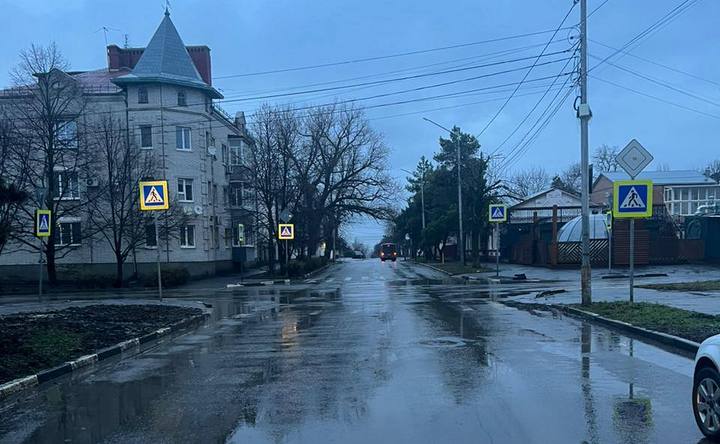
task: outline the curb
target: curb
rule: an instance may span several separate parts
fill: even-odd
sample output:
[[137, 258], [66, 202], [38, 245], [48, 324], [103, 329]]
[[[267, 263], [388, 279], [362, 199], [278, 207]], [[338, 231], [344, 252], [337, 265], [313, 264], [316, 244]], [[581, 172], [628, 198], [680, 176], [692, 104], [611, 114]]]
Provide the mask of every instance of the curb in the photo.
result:
[[446, 271], [428, 264], [420, 262], [412, 262], [415, 264], [423, 266], [442, 273], [448, 276], [454, 276], [454, 275]]
[[695, 354], [701, 344], [680, 337], [636, 326], [632, 324], [604, 317], [594, 313], [571, 307], [565, 305], [551, 304], [531, 304], [519, 302], [503, 301], [496, 301], [504, 305], [515, 308], [542, 309], [554, 309], [559, 310], [570, 316], [598, 323], [658, 343]]
[[205, 312], [177, 322], [168, 327], [164, 327], [140, 337], [134, 338], [100, 350], [93, 354], [86, 355], [52, 368], [41, 371], [37, 374], [16, 379], [0, 385], [0, 400], [8, 397], [13, 394], [89, 366], [103, 360], [119, 354], [126, 350], [136, 348], [143, 344], [153, 341], [170, 334], [204, 322], [210, 317], [209, 313]]
[[304, 274], [303, 279], [307, 279], [323, 272], [329, 268], [333, 263], [332, 262], [328, 262], [328, 263], [321, 267], [308, 273]]

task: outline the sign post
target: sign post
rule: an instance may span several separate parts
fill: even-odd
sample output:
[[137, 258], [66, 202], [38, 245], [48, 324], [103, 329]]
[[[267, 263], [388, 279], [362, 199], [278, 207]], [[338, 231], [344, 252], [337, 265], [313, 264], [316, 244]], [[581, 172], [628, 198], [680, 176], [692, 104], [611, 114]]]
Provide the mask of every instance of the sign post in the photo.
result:
[[618, 218], [630, 218], [629, 250], [629, 277], [630, 285], [629, 292], [630, 302], [634, 302], [634, 249], [635, 227], [634, 218], [652, 217], [652, 183], [648, 181], [634, 181], [638, 174], [653, 161], [653, 157], [636, 139], [632, 139], [616, 157], [616, 162], [630, 177], [631, 181], [615, 182], [613, 192], [613, 217]]
[[612, 273], [612, 228], [613, 223], [612, 210], [606, 212], [606, 227], [608, 235], [608, 273]]
[[[163, 180], [159, 181], [139, 181], [140, 197], [140, 207], [141, 211], [163, 211], [169, 209], [169, 201], [167, 181]], [[159, 298], [162, 302], [163, 297], [162, 290], [162, 280], [160, 262], [160, 242], [158, 217], [158, 213], [155, 213], [154, 220], [156, 240], [156, 262]]]
[[35, 225], [35, 234], [38, 238], [40, 242], [39, 257], [39, 271], [38, 290], [39, 299], [42, 298], [43, 289], [42, 285], [43, 277], [43, 255], [44, 243], [43, 238], [51, 236], [52, 224], [52, 214], [51, 210], [45, 210], [39, 209], [36, 210]]
[[285, 240], [286, 272], [289, 278], [289, 272], [288, 268], [289, 264], [289, 240], [294, 240], [294, 224], [284, 223], [278, 225], [278, 238], [281, 240]]
[[499, 277], [499, 265], [500, 251], [499, 228], [499, 224], [507, 221], [507, 206], [500, 204], [490, 204], [489, 209], [489, 222], [495, 223], [494, 232], [494, 236], [495, 242], [497, 246], [496, 253], [496, 277]]
[[245, 242], [244, 224], [238, 224], [237, 227], [238, 230], [237, 241], [238, 244], [241, 249], [240, 262], [240, 284], [243, 285], [243, 263], [245, 256], [244, 244]]

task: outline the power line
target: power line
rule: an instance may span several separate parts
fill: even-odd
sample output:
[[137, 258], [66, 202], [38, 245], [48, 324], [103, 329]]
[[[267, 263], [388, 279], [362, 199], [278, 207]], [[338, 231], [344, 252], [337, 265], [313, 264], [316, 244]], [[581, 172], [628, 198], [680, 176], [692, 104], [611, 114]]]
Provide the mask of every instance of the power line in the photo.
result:
[[594, 9], [588, 14], [587, 18], [589, 18], [594, 14], [607, 3], [608, 3], [609, 0], [604, 0], [601, 4]]
[[[606, 62], [607, 64], [632, 75], [658, 85], [687, 96], [715, 106], [720, 107], [720, 103], [713, 101], [701, 96], [699, 96], [693, 93], [674, 86], [668, 83], [640, 73], [636, 71], [611, 62]], [[600, 59], [600, 57], [592, 56], [591, 54], [591, 58]]]
[[590, 76], [594, 79], [634, 93], [643, 96], [653, 99], [660, 102], [664, 103], [689, 111], [709, 117], [720, 120], [720, 116], [709, 113], [689, 107], [680, 104], [640, 91], [634, 89], [611, 81], [600, 78], [596, 76]]
[[[289, 72], [307, 70], [366, 62], [428, 53], [453, 49], [462, 48], [496, 42], [529, 37], [546, 34], [550, 32], [557, 33], [558, 30], [546, 30], [534, 32], [514, 35], [472, 42], [412, 51], [381, 56], [376, 56], [319, 64], [285, 68], [255, 72], [218, 76], [214, 78], [216, 80], [230, 78], [246, 77]], [[571, 29], [571, 27], [567, 27], [566, 29]]]
[[[494, 154], [502, 148], [508, 141], [521, 127], [530, 117], [541, 103], [550, 91], [555, 82], [560, 78], [559, 74], [553, 81], [546, 91], [538, 100], [535, 104], [515, 128], [492, 152], [491, 154]], [[567, 66], [573, 58], [569, 58], [565, 65], [561, 69], [561, 73], [565, 70]]]
[[232, 99], [224, 102], [233, 101], [245, 101], [266, 99], [299, 95], [310, 94], [320, 92], [334, 91], [344, 89], [361, 86], [382, 85], [395, 82], [454, 73], [500, 65], [533, 59], [537, 60], [541, 57], [548, 57], [569, 52], [570, 49], [545, 54], [541, 54], [537, 56], [532, 56], [494, 62], [466, 67], [450, 69], [445, 70], [393, 78], [340, 86], [313, 89], [309, 90], [284, 93]]
[[[530, 68], [525, 74], [521, 82], [516, 89], [516, 91], [529, 75], [532, 70], [536, 67], [538, 61], [562, 27], [572, 11], [576, 5], [574, 1], [571, 6], [556, 29], [554, 31], [548, 42], [546, 44], [538, 57]], [[514, 92], [501, 106], [495, 114], [480, 132], [476, 137], [480, 137], [489, 127], [496, 119], [499, 115], [505, 108], [514, 95]]]
[[720, 86], [720, 82], [719, 82], [685, 71], [654, 61], [631, 53], [627, 51], [615, 48], [611, 46], [595, 40], [590, 39], [593, 43], [615, 51], [619, 52], [623, 54], [653, 65], [657, 66], [676, 73], [682, 74], [694, 79], [703, 81], [716, 86]]
[[698, 0], [683, 0], [682, 2], [667, 13], [662, 17], [646, 28], [618, 49], [606, 57], [594, 66], [589, 69], [588, 73], [592, 71], [603, 64], [608, 60], [626, 49], [630, 46], [649, 36], [652, 32], [669, 23], [692, 6], [697, 3]]

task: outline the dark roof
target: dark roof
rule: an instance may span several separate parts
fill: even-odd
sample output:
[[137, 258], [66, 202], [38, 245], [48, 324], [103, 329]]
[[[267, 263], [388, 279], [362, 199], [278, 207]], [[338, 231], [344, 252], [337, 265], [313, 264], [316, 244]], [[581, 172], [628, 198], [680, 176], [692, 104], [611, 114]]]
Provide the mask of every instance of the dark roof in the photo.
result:
[[[693, 185], [702, 184], [715, 185], [715, 182], [696, 170], [675, 170], [673, 171], [643, 171], [637, 177], [637, 179], [650, 180], [657, 185]], [[600, 174], [612, 182], [620, 180], [630, 180], [629, 175], [624, 172], [611, 172]]]
[[166, 14], [136, 65], [129, 74], [119, 77], [113, 81], [117, 84], [155, 82], [167, 83], [196, 88], [204, 90], [214, 98], [223, 98], [220, 93], [202, 80], [185, 46], [172, 21], [168, 12]]
[[126, 69], [116, 70], [110, 70], [103, 68], [98, 70], [79, 72], [75, 72], [69, 73], [72, 77], [78, 81], [83, 89], [87, 93], [115, 93], [123, 91], [118, 86], [113, 83], [113, 79], [126, 74], [130, 71]]

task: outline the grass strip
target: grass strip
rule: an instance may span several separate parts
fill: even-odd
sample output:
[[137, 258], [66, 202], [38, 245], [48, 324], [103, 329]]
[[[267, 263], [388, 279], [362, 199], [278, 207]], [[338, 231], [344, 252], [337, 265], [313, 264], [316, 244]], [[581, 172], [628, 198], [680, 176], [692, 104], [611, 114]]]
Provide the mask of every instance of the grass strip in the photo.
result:
[[669, 334], [697, 342], [701, 342], [709, 337], [720, 333], [720, 316], [710, 315], [654, 303], [638, 302], [632, 304], [628, 302], [597, 302], [587, 306], [573, 303], [572, 307], [597, 314], [604, 317], [629, 323], [635, 326]]
[[453, 275], [471, 273], [482, 273], [494, 271], [494, 269], [487, 268], [479, 265], [475, 266], [471, 264], [462, 265], [461, 263], [457, 262], [436, 263], [432, 262], [428, 262], [429, 265], [447, 272]]
[[638, 285], [635, 287], [665, 291], [711, 291], [720, 290], [720, 280], [709, 280], [705, 281], [684, 282], [674, 283], [662, 283]]

